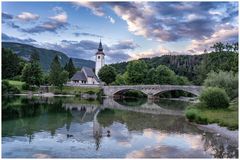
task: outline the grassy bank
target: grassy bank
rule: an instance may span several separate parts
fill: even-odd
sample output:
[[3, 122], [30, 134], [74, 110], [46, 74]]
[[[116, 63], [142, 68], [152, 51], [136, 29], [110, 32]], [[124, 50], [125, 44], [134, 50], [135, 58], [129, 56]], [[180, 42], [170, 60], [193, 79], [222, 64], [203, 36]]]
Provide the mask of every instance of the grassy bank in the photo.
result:
[[227, 127], [228, 129], [233, 130], [238, 129], [238, 104], [236, 101], [232, 101], [229, 107], [225, 109], [210, 109], [204, 106], [203, 104], [199, 103], [188, 107], [185, 114], [189, 121], [198, 123], [199, 124], [207, 124], [216, 123], [220, 125], [221, 126]]
[[76, 87], [68, 86], [64, 86], [62, 90], [61, 90], [57, 87], [50, 87], [50, 90], [49, 91], [54, 93], [57, 94], [65, 94], [80, 95], [82, 93], [94, 94], [98, 94], [100, 92], [100, 88], [96, 87]]
[[8, 81], [9, 84], [14, 86], [20, 90], [21, 91], [22, 90], [22, 86], [26, 83], [24, 82], [13, 80], [5, 80]]
[[[62, 90], [61, 90], [57, 87], [50, 87], [49, 92], [51, 92], [57, 94], [65, 94], [80, 95], [82, 93], [95, 94], [99, 94], [100, 92], [100, 88], [96, 87], [76, 87], [68, 86], [64, 86]], [[21, 93], [26, 93], [29, 91], [22, 89], [24, 88], [22, 88], [25, 83], [25, 82], [18, 81], [12, 80], [6, 80], [9, 84], [17, 88], [20, 92]], [[33, 93], [37, 93], [39, 92], [38, 88], [35, 88], [33, 92]]]

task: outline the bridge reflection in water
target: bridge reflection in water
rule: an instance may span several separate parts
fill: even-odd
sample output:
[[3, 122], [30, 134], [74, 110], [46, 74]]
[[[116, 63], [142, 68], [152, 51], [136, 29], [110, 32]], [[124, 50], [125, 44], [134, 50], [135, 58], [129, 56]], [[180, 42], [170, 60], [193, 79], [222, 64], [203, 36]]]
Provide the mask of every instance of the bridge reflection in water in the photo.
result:
[[[146, 99], [139, 101], [135, 100], [133, 101], [123, 100], [105, 99], [101, 102], [94, 100], [87, 100], [76, 98], [62, 98], [17, 99], [12, 102], [13, 98], [9, 99], [7, 103], [3, 103], [3, 118], [2, 133], [4, 149], [3, 155], [11, 157], [22, 155], [26, 157], [30, 157], [42, 148], [51, 156], [64, 157], [117, 157], [125, 157], [129, 150], [133, 151], [137, 150], [146, 157], [168, 157], [168, 155], [164, 155], [163, 151], [177, 157], [212, 157], [208, 151], [213, 152], [213, 157], [238, 157], [236, 146], [221, 136], [217, 138], [214, 134], [208, 133], [204, 136], [202, 136], [203, 131], [199, 129], [194, 125], [188, 123], [183, 115], [182, 102], [171, 103], [161, 99], [159, 105]], [[152, 146], [152, 150], [144, 150], [145, 146]], [[174, 146], [181, 147], [176, 150], [172, 150]], [[29, 138], [29, 143], [21, 140]], [[129, 157], [140, 155], [136, 153], [137, 155], [130, 154]], [[10, 150], [13, 155], [7, 155]], [[198, 142], [192, 144], [191, 141]]]
[[[66, 110], [70, 110], [71, 114], [75, 117], [73, 118], [76, 119], [81, 123], [92, 121], [93, 123], [93, 137], [95, 138], [96, 148], [97, 150], [99, 147], [100, 140], [103, 134], [102, 130], [103, 130], [101, 125], [98, 121], [97, 117], [101, 110], [110, 109], [115, 109], [119, 110], [135, 112], [151, 114], [158, 115], [166, 115], [183, 116], [183, 111], [165, 109], [161, 107], [152, 101], [148, 99], [147, 102], [138, 106], [129, 106], [118, 103], [117, 101], [112, 98], [105, 98], [107, 99], [103, 99], [103, 103], [101, 104], [89, 104], [69, 103], [64, 103], [63, 106]], [[103, 133], [106, 134], [108, 133]]]

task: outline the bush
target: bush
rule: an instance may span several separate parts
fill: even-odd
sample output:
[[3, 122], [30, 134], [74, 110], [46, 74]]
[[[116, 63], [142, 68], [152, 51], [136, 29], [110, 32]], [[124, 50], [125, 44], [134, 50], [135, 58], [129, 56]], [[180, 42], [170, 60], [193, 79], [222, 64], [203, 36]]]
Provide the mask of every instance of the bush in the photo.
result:
[[29, 90], [30, 87], [29, 84], [24, 83], [22, 86], [22, 89], [25, 90]]
[[233, 73], [231, 70], [230, 72], [224, 71], [226, 72], [222, 71], [217, 72], [211, 71], [212, 72], [208, 73], [207, 77], [204, 82], [204, 86], [207, 87], [216, 87], [223, 88], [231, 99], [238, 97], [238, 75]]
[[206, 89], [205, 89], [201, 95], [200, 97], [200, 101], [206, 104], [208, 108], [227, 108], [229, 105], [229, 98], [224, 89], [223, 89], [216, 87], [210, 87]]
[[94, 95], [96, 93], [93, 91], [87, 91], [86, 93], [90, 95]]
[[187, 109], [186, 116], [190, 122], [192, 122], [196, 119], [197, 115], [197, 110], [193, 109], [189, 109], [188, 111]]
[[10, 94], [8, 93], [12, 94], [16, 94], [20, 93], [20, 90], [16, 87], [8, 83], [10, 82], [7, 81], [2, 81], [2, 93], [5, 94]]

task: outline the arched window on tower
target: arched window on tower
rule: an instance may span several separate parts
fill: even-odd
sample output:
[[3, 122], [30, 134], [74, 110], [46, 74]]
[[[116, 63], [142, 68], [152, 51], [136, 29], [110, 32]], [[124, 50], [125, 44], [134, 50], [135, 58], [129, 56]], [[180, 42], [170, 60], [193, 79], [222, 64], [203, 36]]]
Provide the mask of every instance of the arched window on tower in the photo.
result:
[[98, 59], [100, 59], [100, 56], [98, 56]]

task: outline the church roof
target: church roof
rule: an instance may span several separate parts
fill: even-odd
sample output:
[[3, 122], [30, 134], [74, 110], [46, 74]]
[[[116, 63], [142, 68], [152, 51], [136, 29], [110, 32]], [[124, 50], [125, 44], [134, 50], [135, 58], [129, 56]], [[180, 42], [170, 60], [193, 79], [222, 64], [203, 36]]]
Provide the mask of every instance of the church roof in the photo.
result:
[[92, 69], [87, 67], [82, 67], [82, 71], [86, 74], [87, 77], [94, 77], [95, 74], [94, 73]]
[[73, 76], [71, 79], [71, 80], [75, 81], [73, 80], [87, 81], [87, 79], [83, 71], [77, 71]]

